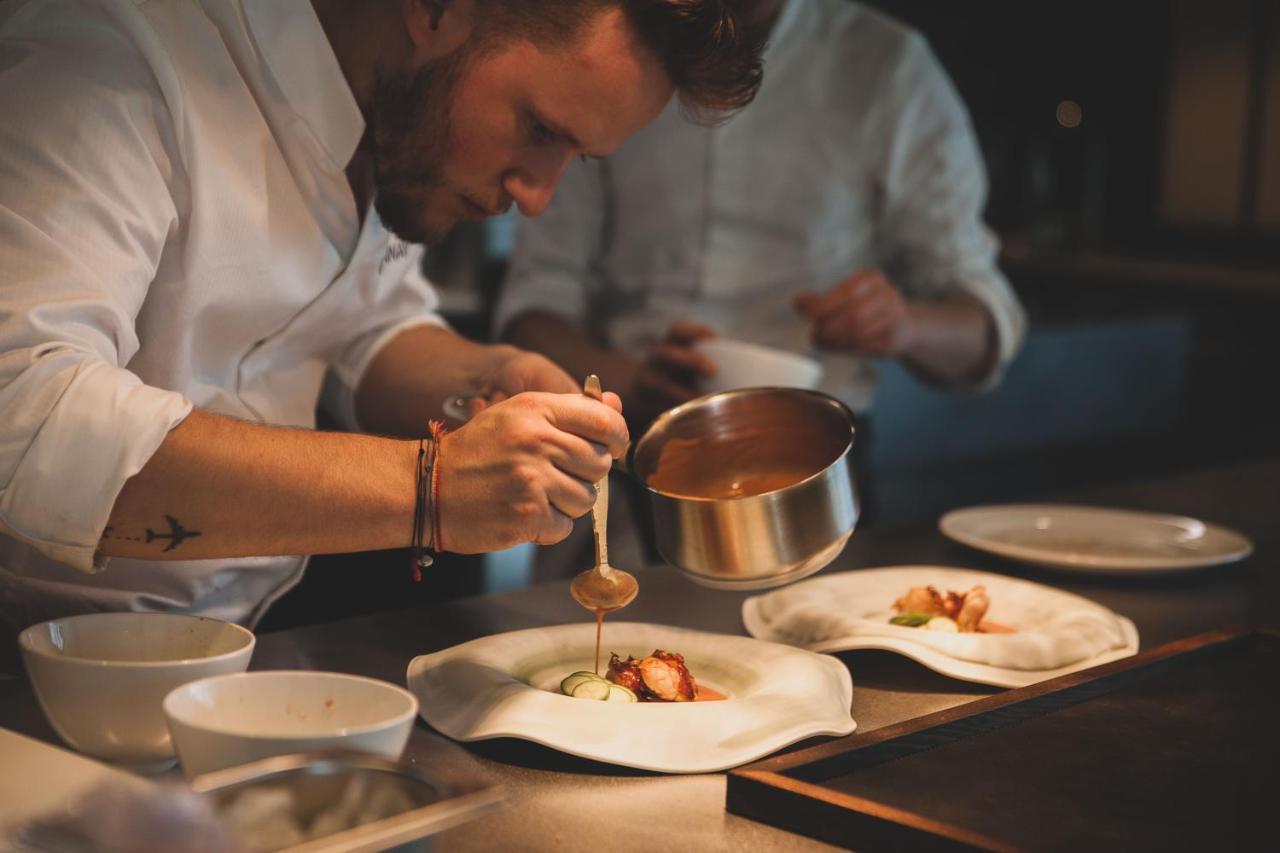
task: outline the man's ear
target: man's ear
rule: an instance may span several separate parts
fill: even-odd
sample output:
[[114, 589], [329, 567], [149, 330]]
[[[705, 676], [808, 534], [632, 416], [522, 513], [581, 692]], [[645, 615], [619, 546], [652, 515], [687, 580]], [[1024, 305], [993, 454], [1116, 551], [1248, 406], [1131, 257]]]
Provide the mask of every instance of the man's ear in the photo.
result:
[[400, 0], [408, 34], [413, 45], [413, 57], [415, 65], [437, 60], [447, 56], [463, 45], [472, 34], [473, 0]]

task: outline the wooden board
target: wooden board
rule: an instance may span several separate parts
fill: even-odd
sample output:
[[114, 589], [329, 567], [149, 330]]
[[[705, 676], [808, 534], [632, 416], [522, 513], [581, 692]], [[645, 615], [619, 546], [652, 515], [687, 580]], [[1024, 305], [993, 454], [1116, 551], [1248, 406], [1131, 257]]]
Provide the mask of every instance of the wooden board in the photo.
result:
[[1280, 803], [1280, 633], [1228, 629], [1190, 638], [1131, 657], [864, 734], [856, 734], [743, 767], [728, 774], [728, 811], [843, 846], [859, 849], [1126, 850], [1267, 849], [1276, 832], [1263, 822]]

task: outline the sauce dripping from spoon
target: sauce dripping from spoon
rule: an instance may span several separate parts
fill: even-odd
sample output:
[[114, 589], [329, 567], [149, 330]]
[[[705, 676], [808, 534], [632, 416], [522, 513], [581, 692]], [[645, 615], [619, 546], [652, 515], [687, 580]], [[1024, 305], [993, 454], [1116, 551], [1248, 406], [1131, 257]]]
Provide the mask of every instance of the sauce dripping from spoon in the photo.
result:
[[[574, 576], [570, 586], [571, 595], [580, 605], [596, 613], [596, 635], [595, 672], [599, 674], [600, 639], [604, 615], [608, 612], [620, 609], [630, 603], [638, 593], [638, 583], [632, 574], [609, 565], [607, 546], [608, 473], [595, 486], [597, 497], [592, 509], [592, 522], [595, 544], [596, 566]], [[585, 395], [600, 401], [603, 393], [598, 377], [594, 374], [589, 376], [584, 384]]]
[[602, 627], [603, 621], [606, 611], [596, 607], [596, 633], [595, 644], [594, 671], [598, 676], [600, 673], [600, 646]]

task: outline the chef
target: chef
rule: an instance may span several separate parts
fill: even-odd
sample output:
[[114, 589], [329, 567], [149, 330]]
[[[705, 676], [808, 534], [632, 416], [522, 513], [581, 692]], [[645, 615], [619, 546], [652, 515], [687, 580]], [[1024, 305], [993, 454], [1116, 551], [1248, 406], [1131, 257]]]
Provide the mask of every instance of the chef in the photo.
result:
[[[525, 216], [541, 213], [570, 160], [607, 155], [662, 111], [674, 92], [689, 111], [713, 117], [749, 102], [759, 82], [759, 59], [722, 0], [581, 2], [560, 0], [17, 0], [0, 5], [0, 348], [0, 615], [14, 631], [39, 619], [95, 610], [151, 609], [200, 613], [251, 624], [301, 576], [306, 554], [400, 547], [423, 535], [415, 513], [426, 504], [429, 546], [471, 553], [563, 538], [594, 500], [591, 487], [628, 440], [617, 396], [587, 400], [574, 379], [540, 355], [462, 340], [438, 318], [434, 292], [418, 273], [422, 250], [462, 219], [482, 219], [515, 204]], [[498, 401], [434, 444], [418, 443], [448, 396], [479, 391]], [[313, 417], [321, 393], [348, 433], [316, 432]], [[430, 449], [432, 494], [421, 493], [423, 446]]]

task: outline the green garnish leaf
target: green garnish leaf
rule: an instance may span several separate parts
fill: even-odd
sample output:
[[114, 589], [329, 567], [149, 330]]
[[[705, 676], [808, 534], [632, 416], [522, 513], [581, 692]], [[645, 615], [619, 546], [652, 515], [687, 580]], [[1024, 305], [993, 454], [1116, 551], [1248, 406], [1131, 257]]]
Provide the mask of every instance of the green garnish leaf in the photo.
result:
[[928, 623], [932, 619], [932, 614], [928, 614], [916, 612], [911, 612], [898, 615], [893, 617], [889, 620], [891, 624], [899, 625], [909, 627], [920, 627]]

